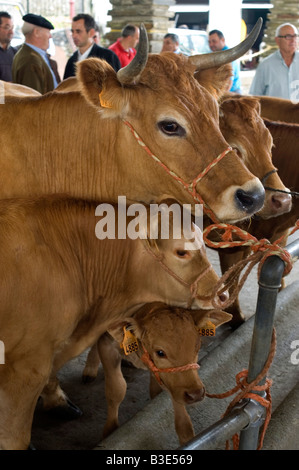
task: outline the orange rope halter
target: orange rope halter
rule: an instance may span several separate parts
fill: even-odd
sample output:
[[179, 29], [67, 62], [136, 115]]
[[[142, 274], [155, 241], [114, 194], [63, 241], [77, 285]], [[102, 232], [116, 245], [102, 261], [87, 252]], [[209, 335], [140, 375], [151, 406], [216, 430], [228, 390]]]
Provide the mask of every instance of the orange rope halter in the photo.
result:
[[[267, 378], [264, 385], [258, 385], [266, 375], [269, 369], [275, 354], [276, 344], [276, 334], [275, 329], [273, 329], [271, 346], [268, 358], [262, 371], [251, 383], [247, 383], [248, 370], [244, 370], [236, 375], [236, 379], [237, 385], [229, 391], [219, 394], [214, 394], [206, 393], [206, 397], [222, 399], [230, 396], [240, 391], [227, 408], [223, 416], [224, 417], [228, 414], [237, 403], [244, 399], [252, 399], [260, 403], [266, 410], [266, 417], [263, 426], [262, 433], [261, 433], [257, 450], [261, 450], [266, 431], [271, 418], [272, 406], [272, 400], [270, 390], [272, 383], [272, 381]], [[239, 445], [239, 438], [237, 434], [232, 437], [234, 450], [237, 450]], [[262, 392], [263, 390], [267, 397], [265, 398], [255, 392]], [[229, 449], [229, 440], [226, 444], [226, 449]]]
[[196, 363], [192, 363], [182, 366], [175, 367], [169, 368], [157, 368], [143, 344], [142, 345], [144, 352], [142, 356], [141, 357], [142, 362], [147, 366], [154, 375], [160, 386], [164, 385], [159, 373], [168, 373], [181, 372], [192, 369], [198, 369], [201, 367]]
[[166, 166], [157, 156], [152, 153], [135, 130], [131, 124], [127, 121], [123, 119], [123, 122], [130, 130], [132, 134], [138, 143], [153, 160], [158, 164], [174, 179], [179, 183], [192, 195], [193, 199], [202, 204], [205, 209], [206, 214], [215, 222], [219, 222], [218, 221], [214, 213], [208, 206], [204, 201], [200, 195], [196, 190], [196, 186], [199, 181], [223, 158], [230, 152], [232, 151], [232, 147], [229, 146], [219, 155], [190, 183], [186, 182], [173, 171]]
[[[262, 265], [269, 256], [275, 255], [281, 258], [285, 263], [285, 269], [283, 275], [287, 275], [291, 270], [293, 266], [293, 260], [289, 252], [279, 245], [287, 237], [296, 232], [299, 228], [299, 218], [292, 230], [287, 236], [281, 237], [273, 243], [266, 239], [259, 240], [252, 235], [238, 227], [227, 224], [213, 224], [209, 226], [204, 230], [203, 235], [204, 242], [211, 248], [226, 248], [247, 246], [250, 247], [253, 253], [235, 264], [228, 269], [219, 280], [214, 289], [214, 293], [219, 293], [230, 288], [234, 285], [234, 281], [238, 278], [245, 266], [248, 265], [243, 277], [239, 280], [238, 284], [230, 295], [227, 301], [220, 305], [223, 310], [233, 303], [251, 271], [255, 265], [259, 262], [258, 275], [259, 276]], [[208, 238], [212, 231], [222, 230], [225, 232], [221, 235], [217, 232], [222, 241], [213, 241]], [[237, 235], [240, 238], [237, 240], [233, 240], [233, 235]], [[214, 307], [219, 307], [214, 301], [213, 299]]]

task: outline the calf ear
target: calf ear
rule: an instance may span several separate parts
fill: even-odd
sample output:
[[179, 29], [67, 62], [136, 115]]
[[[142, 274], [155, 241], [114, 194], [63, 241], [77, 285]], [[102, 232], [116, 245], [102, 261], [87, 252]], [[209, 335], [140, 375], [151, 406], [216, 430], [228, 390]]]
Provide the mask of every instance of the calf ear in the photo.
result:
[[134, 335], [138, 339], [140, 339], [142, 334], [135, 319], [132, 317], [130, 317], [120, 322], [116, 323], [109, 328], [108, 332], [113, 338], [115, 340], [119, 343], [123, 343], [122, 342], [124, 338], [124, 327], [128, 328]]
[[201, 328], [205, 326], [207, 322], [208, 321], [212, 322], [215, 326], [216, 328], [220, 326], [220, 325], [230, 321], [232, 319], [232, 315], [225, 312], [224, 311], [215, 309], [216, 310], [202, 310], [192, 311], [191, 314], [193, 318], [197, 328]]
[[[120, 91], [120, 85], [116, 77], [116, 73], [112, 67], [104, 60], [94, 58], [90, 58], [78, 63], [77, 68], [76, 75], [80, 84], [81, 92], [89, 103], [98, 108], [102, 105], [104, 107], [112, 108], [113, 106], [108, 97], [104, 97], [110, 88], [115, 89]], [[102, 98], [100, 99], [100, 93]]]

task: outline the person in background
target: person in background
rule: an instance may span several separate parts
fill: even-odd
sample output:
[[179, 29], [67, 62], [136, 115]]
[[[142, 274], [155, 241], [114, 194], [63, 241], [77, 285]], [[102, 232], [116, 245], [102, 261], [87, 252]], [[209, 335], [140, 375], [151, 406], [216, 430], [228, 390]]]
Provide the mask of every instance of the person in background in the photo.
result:
[[9, 13], [4, 11], [0, 11], [0, 80], [12, 82], [12, 65], [14, 56], [18, 50], [10, 45], [14, 32], [14, 26], [12, 18]]
[[171, 33], [166, 33], [163, 39], [163, 43], [162, 47], [161, 52], [173, 52], [178, 54], [182, 52], [181, 51], [179, 45], [179, 38], [177, 34]]
[[29, 13], [23, 16], [24, 23], [22, 29], [25, 38], [25, 42], [18, 51], [14, 57], [12, 68], [12, 76], [13, 82], [30, 87], [38, 91], [42, 94], [46, 93], [55, 89], [58, 83], [56, 76], [51, 67], [47, 50], [49, 47], [49, 40], [51, 36], [51, 30], [55, 28], [47, 19], [39, 15]]
[[78, 49], [68, 60], [65, 69], [63, 79], [76, 75], [76, 63], [87, 58], [95, 57], [106, 60], [117, 72], [121, 67], [120, 62], [117, 56], [114, 52], [100, 46], [94, 42], [96, 24], [94, 18], [88, 14], [81, 13], [72, 18], [72, 28], [71, 30], [74, 43]]
[[101, 31], [100, 27], [96, 22], [95, 24], [95, 33], [93, 37], [94, 42], [98, 45], [100, 45], [101, 39]]
[[[209, 36], [208, 40], [210, 49], [214, 52], [228, 49], [228, 46], [226, 44], [225, 39], [223, 34], [220, 30], [214, 29], [209, 32]], [[240, 72], [240, 67], [239, 62], [235, 61], [231, 63], [233, 68], [233, 72], [231, 88], [230, 87], [229, 91], [241, 94], [242, 93], [241, 89]]]
[[260, 62], [256, 70], [249, 92], [252, 95], [261, 95], [277, 97], [288, 99], [292, 99], [292, 94], [296, 91], [294, 87], [298, 83], [299, 77], [299, 64], [298, 39], [298, 31], [296, 27], [289, 23], [284, 23], [277, 28], [275, 34], [275, 41], [279, 49], [267, 57]]
[[131, 24], [127, 24], [123, 29], [121, 33], [121, 37], [117, 39], [117, 41], [110, 45], [108, 49], [115, 52], [119, 59], [122, 67], [124, 67], [129, 64], [136, 54], [136, 50], [135, 48], [138, 44], [140, 33], [139, 27]]

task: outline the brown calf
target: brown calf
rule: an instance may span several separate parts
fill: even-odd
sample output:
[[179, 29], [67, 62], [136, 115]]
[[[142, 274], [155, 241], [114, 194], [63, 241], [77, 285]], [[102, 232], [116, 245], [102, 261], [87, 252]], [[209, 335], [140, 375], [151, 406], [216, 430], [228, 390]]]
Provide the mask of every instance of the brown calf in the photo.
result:
[[[209, 311], [190, 311], [174, 307], [170, 307], [161, 303], [153, 303], [143, 307], [130, 318], [125, 324], [137, 339], [139, 349], [126, 357], [137, 367], [150, 369], [151, 378], [155, 378], [156, 386], [151, 388], [151, 397], [153, 397], [161, 387], [170, 393], [174, 409], [175, 427], [181, 445], [185, 443], [194, 437], [194, 433], [191, 420], [186, 410], [186, 405], [198, 402], [204, 398], [205, 390], [197, 371], [197, 357], [200, 346], [199, 328], [204, 328], [208, 321], [217, 327], [231, 319], [231, 315], [219, 310]], [[124, 341], [124, 334], [123, 327], [112, 329], [100, 338], [90, 351], [83, 375], [84, 381], [90, 381], [96, 377], [101, 360], [105, 376], [105, 388], [108, 410], [107, 420], [103, 432], [103, 437], [107, 436], [118, 427], [118, 409], [125, 396], [126, 390], [126, 383], [121, 371], [121, 350], [119, 345]]]

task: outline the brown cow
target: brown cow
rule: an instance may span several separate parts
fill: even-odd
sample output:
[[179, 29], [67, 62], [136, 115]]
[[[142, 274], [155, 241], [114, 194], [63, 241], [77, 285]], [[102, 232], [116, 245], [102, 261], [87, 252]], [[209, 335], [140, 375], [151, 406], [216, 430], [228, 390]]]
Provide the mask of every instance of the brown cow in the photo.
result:
[[[271, 173], [275, 168], [272, 161], [272, 148], [273, 142], [272, 137], [263, 120], [260, 115], [260, 106], [258, 100], [252, 97], [242, 97], [234, 98], [233, 96], [222, 101], [220, 108], [220, 128], [226, 140], [236, 151], [249, 170], [262, 181], [268, 175], [266, 183], [268, 188], [269, 187], [284, 191], [288, 191], [284, 184], [283, 174]], [[290, 194], [267, 190], [266, 193], [265, 203], [258, 215], [264, 219], [277, 216], [291, 210], [292, 200]]]
[[[198, 250], [186, 250], [186, 239], [168, 239], [159, 238], [153, 241], [145, 239], [98, 239], [95, 235], [95, 213], [97, 203], [56, 197], [7, 200], [0, 201], [0, 255], [1, 261], [0, 280], [1, 299], [0, 312], [0, 338], [5, 346], [5, 364], [0, 366], [0, 449], [24, 449], [28, 447], [33, 413], [37, 399], [48, 381], [51, 371], [53, 377], [63, 364], [89, 347], [112, 326], [130, 316], [145, 303], [159, 301], [176, 306], [208, 309], [212, 307], [211, 291], [218, 279], [207, 258], [199, 229], [194, 225], [194, 235]], [[227, 298], [216, 296], [220, 303]], [[128, 218], [128, 225], [133, 219]]]
[[[170, 368], [176, 368], [191, 364], [196, 366], [198, 353], [200, 346], [199, 328], [204, 328], [209, 320], [216, 328], [231, 319], [231, 315], [218, 310], [210, 311], [190, 311], [170, 306], [160, 303], [145, 305], [123, 324], [101, 337], [90, 351], [84, 373], [85, 378], [96, 378], [100, 361], [102, 362], [105, 378], [105, 390], [108, 408], [107, 413], [107, 418], [103, 433], [104, 438], [118, 427], [118, 409], [125, 396], [126, 390], [126, 383], [121, 371], [121, 352], [119, 344], [123, 342], [124, 336], [124, 325], [132, 332], [137, 339], [139, 349], [126, 356], [137, 368], [148, 368], [151, 372], [151, 377], [157, 382], [157, 386], [167, 390], [171, 396], [174, 409], [175, 426], [181, 445], [190, 440], [194, 435], [192, 423], [184, 406], [204, 399], [205, 390], [196, 370], [173, 370], [173, 372], [166, 372]], [[155, 366], [160, 369], [157, 374], [154, 370]], [[154, 368], [148, 359], [153, 362]]]
[[[264, 121], [267, 128], [270, 132], [273, 140], [272, 157], [273, 163], [278, 170], [279, 174], [286, 185], [292, 191], [299, 192], [299, 183], [298, 160], [297, 151], [299, 143], [299, 125], [286, 123], [269, 121], [265, 119]], [[272, 242], [274, 242], [282, 236], [287, 234], [299, 218], [299, 196], [293, 198], [292, 211], [267, 220], [260, 217], [253, 217], [249, 222], [245, 222], [238, 224], [240, 226], [258, 239], [266, 238]], [[219, 251], [222, 273], [226, 272], [230, 267], [238, 261], [245, 258], [250, 252], [250, 248], [234, 248], [230, 249], [220, 249]], [[236, 301], [227, 309], [233, 316], [232, 326], [237, 326], [244, 321], [244, 318], [237, 298]], [[265, 187], [273, 187], [269, 177], [265, 182]]]
[[[117, 202], [118, 195], [125, 195], [129, 201], [158, 202], [164, 198], [171, 197], [181, 203], [195, 203], [203, 199], [220, 220], [233, 222], [247, 217], [261, 209], [264, 199], [264, 191], [259, 181], [248, 171], [234, 152], [226, 152], [228, 145], [219, 130], [217, 102], [206, 89], [195, 80], [194, 73], [197, 68], [208, 68], [217, 60], [219, 66], [234, 59], [236, 51], [189, 58], [172, 54], [152, 54], [143, 58], [143, 40], [139, 44], [140, 57], [116, 73], [105, 61], [90, 59], [81, 62], [78, 66], [78, 76], [84, 96], [79, 93], [51, 93], [41, 97], [19, 99], [7, 98], [4, 106], [0, 106], [1, 148], [1, 158], [0, 165], [2, 177], [0, 197], [23, 197], [65, 192], [72, 197]], [[199, 174], [219, 155], [226, 155], [198, 182]], [[133, 128], [151, 151], [151, 157], [135, 134]], [[11, 129], [9, 116], [13, 116], [16, 133]], [[136, 63], [142, 66], [136, 69]]]
[[281, 121], [291, 123], [295, 123], [299, 124], [299, 102], [295, 103], [290, 100], [274, 97], [264, 96], [257, 96], [260, 102], [261, 106], [261, 114], [263, 118], [268, 119], [274, 121]]
[[[259, 178], [260, 180], [274, 169], [271, 158], [272, 140], [270, 132], [267, 129], [260, 115], [260, 106], [257, 98], [238, 96], [237, 101], [234, 94], [229, 94], [227, 99], [223, 98], [220, 110], [220, 129], [225, 139], [242, 159], [249, 171]], [[198, 72], [195, 76], [199, 83], [207, 88], [216, 97], [224, 93], [231, 80], [232, 68], [230, 63], [219, 68], [206, 70], [202, 72]], [[281, 193], [267, 191], [263, 208], [259, 211], [259, 215], [264, 218], [272, 217], [289, 211], [291, 207], [291, 196]], [[80, 91], [80, 85], [76, 77], [71, 77], [58, 84], [57, 91], [61, 92]], [[276, 172], [268, 177], [268, 185], [276, 189], [287, 190]], [[213, 88], [217, 82], [218, 89]]]
[[7, 97], [12, 96], [24, 97], [33, 96], [41, 96], [41, 95], [38, 91], [24, 85], [23, 85], [7, 82], [0, 80], [0, 90], [1, 92], [2, 90], [4, 99]]

